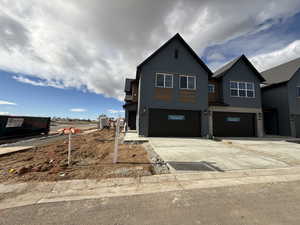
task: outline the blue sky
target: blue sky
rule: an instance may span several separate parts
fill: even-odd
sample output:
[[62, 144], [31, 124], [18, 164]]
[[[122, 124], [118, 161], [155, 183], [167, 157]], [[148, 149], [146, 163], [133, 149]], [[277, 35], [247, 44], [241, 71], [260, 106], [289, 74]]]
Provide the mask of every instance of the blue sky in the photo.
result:
[[[4, 71], [0, 71], [1, 83], [0, 81], [1, 98], [10, 103], [14, 103], [17, 105], [4, 104], [0, 104], [0, 112], [6, 112], [12, 115], [48, 116], [76, 118], [89, 118], [94, 119], [102, 113], [112, 116], [124, 115], [122, 112], [115, 112], [111, 110], [122, 111], [122, 102], [114, 98], [107, 98], [100, 94], [91, 93], [86, 91], [77, 90], [73, 88], [63, 89], [50, 87], [38, 86], [19, 82], [12, 78], [15, 74]], [[72, 109], [80, 109], [73, 113]]]
[[0, 114], [43, 116], [52, 116], [94, 119], [102, 113], [112, 116], [123, 116], [124, 81], [126, 77], [134, 78], [137, 65], [176, 33], [180, 33], [212, 70], [216, 69], [236, 57], [245, 54], [257, 68], [261, 71], [300, 56], [300, 0], [263, 0], [241, 1], [232, 0], [220, 1], [169, 0], [157, 1], [140, 0], [126, 1], [83, 0], [66, 1], [54, 0], [49, 1], [31, 0], [23, 1], [0, 1]]
[[[267, 24], [268, 28], [263, 30], [251, 33], [246, 34], [225, 42], [226, 43], [209, 46], [205, 49], [202, 57], [205, 62], [211, 65], [211, 69], [215, 69], [214, 64], [218, 65], [229, 61], [243, 54], [250, 58], [262, 54], [274, 51], [281, 49], [285, 47], [290, 43], [296, 40], [300, 40], [300, 13], [297, 14], [284, 20], [279, 18], [277, 21], [269, 20], [262, 24], [257, 25], [256, 30], [258, 30], [263, 26]], [[209, 57], [216, 54], [216, 57]]]

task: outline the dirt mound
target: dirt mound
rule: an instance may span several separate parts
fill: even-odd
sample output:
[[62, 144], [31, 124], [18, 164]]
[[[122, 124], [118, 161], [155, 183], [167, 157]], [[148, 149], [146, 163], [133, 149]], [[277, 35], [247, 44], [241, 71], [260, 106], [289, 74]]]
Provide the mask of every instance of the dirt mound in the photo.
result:
[[112, 164], [114, 145], [114, 130], [104, 130], [82, 135], [72, 137], [72, 166], [68, 168], [67, 159], [68, 142], [67, 138], [48, 145], [35, 148], [24, 152], [20, 152], [0, 157], [0, 182], [13, 182], [36, 181], [52, 181], [70, 179], [99, 179], [117, 177], [139, 176], [150, 175], [153, 168], [148, 158], [147, 153], [141, 145], [119, 145], [118, 164]]

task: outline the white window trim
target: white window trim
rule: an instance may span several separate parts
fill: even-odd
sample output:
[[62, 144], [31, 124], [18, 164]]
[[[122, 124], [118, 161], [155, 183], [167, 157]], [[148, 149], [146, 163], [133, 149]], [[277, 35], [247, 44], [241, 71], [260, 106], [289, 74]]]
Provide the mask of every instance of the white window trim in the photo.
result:
[[298, 95], [299, 93], [300, 85], [298, 86], [296, 86], [296, 97], [299, 98], [300, 98], [300, 95]]
[[[158, 88], [173, 88], [173, 74], [163, 73], [156, 73], [155, 80], [155, 87]], [[162, 86], [157, 86], [157, 75], [163, 75], [164, 77], [164, 85]], [[172, 83], [171, 87], [166, 87], [166, 76], [171, 76], [172, 78], [172, 80], [171, 85]]]
[[[254, 82], [249, 82], [239, 81], [230, 81], [229, 83], [230, 93], [230, 97], [245, 98], [256, 98], [256, 95], [255, 86]], [[231, 90], [237, 90], [238, 95], [236, 96], [234, 96], [231, 94]], [[253, 91], [253, 96], [251, 97], [247, 96], [247, 92], [248, 90]], [[239, 93], [240, 90], [244, 90], [246, 92], [245, 95], [246, 96], [240, 96]], [[240, 89], [239, 87], [239, 83], [244, 83], [245, 85], [245, 89]], [[233, 82], [237, 83], [237, 88], [233, 88], [232, 89], [231, 84]], [[253, 89], [247, 89], [247, 84], [251, 84], [253, 85]]]
[[215, 84], [209, 84], [207, 85], [212, 87], [212, 92], [209, 92], [209, 89], [208, 92], [211, 93], [215, 93]]
[[[196, 82], [196, 76], [190, 75], [179, 75], [179, 89], [186, 90], [196, 90], [197, 89]], [[181, 88], [181, 77], [187, 77], [187, 88]], [[194, 88], [188, 88], [188, 79], [189, 77], [193, 77], [194, 79]]]

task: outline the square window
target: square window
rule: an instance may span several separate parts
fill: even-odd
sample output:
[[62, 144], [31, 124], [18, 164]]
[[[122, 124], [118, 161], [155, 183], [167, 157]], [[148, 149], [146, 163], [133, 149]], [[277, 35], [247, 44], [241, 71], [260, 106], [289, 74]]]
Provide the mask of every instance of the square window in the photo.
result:
[[188, 77], [188, 89], [195, 89], [195, 77]]
[[254, 90], [254, 84], [252, 83], [247, 83], [247, 89], [250, 90]]
[[246, 95], [246, 91], [244, 90], [239, 90], [239, 96], [241, 97], [245, 97]]
[[168, 120], [185, 120], [185, 116], [183, 115], [168, 115]]
[[157, 74], [156, 77], [156, 86], [159, 87], [164, 87], [164, 75], [162, 74]]
[[188, 80], [187, 82], [187, 77], [185, 76], [180, 76], [180, 88], [185, 89], [187, 88], [187, 84]]
[[239, 88], [238, 87], [238, 86], [237, 82], [231, 81], [230, 84], [230, 88], [235, 89]]
[[247, 97], [252, 98], [254, 97], [254, 91], [252, 90], [247, 90]]
[[173, 84], [173, 76], [171, 75], [165, 75], [165, 87], [168, 88], [172, 88]]
[[255, 98], [255, 87], [253, 82], [244, 82], [230, 81], [230, 92], [232, 97], [242, 97]]
[[236, 97], [238, 96], [238, 90], [233, 89], [232, 88], [230, 92], [231, 96]]
[[210, 93], [214, 93], [215, 91], [215, 85], [213, 84], [209, 84], [208, 87], [208, 92]]
[[163, 88], [173, 88], [173, 75], [170, 74], [158, 73], [156, 75], [156, 87]]
[[228, 122], [240, 122], [240, 118], [238, 117], [227, 117], [226, 120]]
[[238, 83], [239, 89], [246, 89], [246, 84], [244, 82], [240, 82]]
[[189, 89], [193, 90], [196, 89], [196, 78], [195, 76], [181, 75], [179, 76], [180, 82], [180, 89]]

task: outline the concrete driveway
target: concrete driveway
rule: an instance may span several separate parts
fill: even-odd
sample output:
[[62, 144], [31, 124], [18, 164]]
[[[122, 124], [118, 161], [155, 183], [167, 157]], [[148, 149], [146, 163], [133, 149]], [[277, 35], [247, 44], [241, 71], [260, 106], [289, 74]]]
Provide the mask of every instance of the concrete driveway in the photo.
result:
[[300, 144], [287, 142], [280, 140], [266, 140], [262, 139], [246, 140], [241, 139], [239, 140], [227, 139], [219, 142], [211, 140], [196, 138], [150, 138], [150, 143], [154, 149], [161, 157], [164, 161], [170, 164], [173, 168], [177, 168], [178, 171], [182, 170], [206, 170], [201, 163], [213, 170], [226, 171], [237, 170], [256, 169], [275, 168], [279, 168], [295, 166], [300, 166]]

